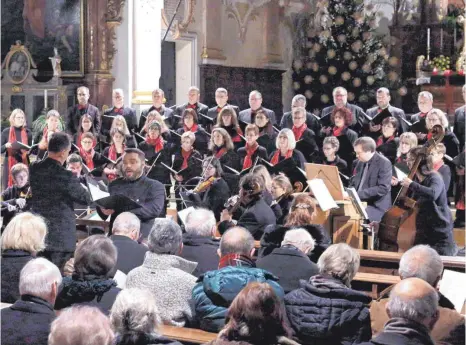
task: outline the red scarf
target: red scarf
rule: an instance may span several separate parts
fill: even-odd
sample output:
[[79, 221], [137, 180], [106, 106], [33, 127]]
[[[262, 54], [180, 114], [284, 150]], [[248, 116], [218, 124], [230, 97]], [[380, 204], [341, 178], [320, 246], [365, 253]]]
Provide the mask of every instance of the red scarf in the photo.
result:
[[224, 108], [219, 107], [217, 107], [217, 113], [218, 113]]
[[95, 153], [94, 149], [92, 148], [90, 152], [86, 152], [83, 148], [80, 148], [79, 153], [80, 151], [80, 156], [82, 157], [84, 162], [89, 169], [92, 170], [94, 169], [94, 164], [93, 159], [92, 159]]
[[81, 110], [86, 109], [87, 105], [87, 104], [84, 105], [78, 104], [78, 110]]
[[397, 159], [396, 161], [399, 163], [404, 162], [406, 161], [407, 155], [405, 154], [401, 154]]
[[[21, 138], [16, 138], [15, 127], [11, 125], [9, 132], [8, 143], [14, 143], [15, 141], [19, 141], [24, 144], [28, 144], [27, 132], [24, 126], [21, 129]], [[18, 163], [14, 156], [14, 150], [11, 148], [7, 149], [8, 155], [8, 187], [13, 186], [13, 179], [11, 173], [11, 169], [14, 165]], [[20, 150], [21, 154], [22, 163], [28, 165], [27, 158], [27, 150]]]
[[187, 109], [195, 109], [196, 111], [197, 107], [197, 103], [193, 104], [189, 104], [187, 105]]
[[217, 147], [215, 147], [214, 150], [216, 152], [215, 154], [215, 158], [220, 159], [227, 151], [228, 150], [224, 147], [220, 148], [222, 149], [217, 149]]
[[432, 139], [433, 135], [433, 134], [430, 130], [427, 134], [427, 140], [428, 140]]
[[[116, 161], [118, 156], [118, 153], [115, 144], [112, 144], [109, 149], [108, 156], [109, 159], [113, 161]], [[112, 181], [117, 178], [116, 174], [108, 174], [107, 177], [108, 181]], [[123, 148], [123, 153], [125, 149], [126, 148], [124, 144], [123, 144], [122, 150]]]
[[219, 264], [218, 269], [220, 269], [228, 266], [239, 267], [255, 267], [254, 261], [250, 258], [249, 257], [242, 254], [231, 253], [224, 256], [219, 260]]
[[444, 164], [443, 160], [442, 160], [438, 162], [433, 165], [433, 169], [436, 171], [438, 171]]
[[[82, 134], [85, 132], [80, 132], [78, 135], [77, 141], [76, 145], [77, 143], [78, 148], [79, 148], [83, 147], [81, 145]], [[94, 137], [93, 142], [93, 147], [95, 147], [97, 143], [96, 139]]]
[[193, 133], [196, 133], [198, 128], [198, 124], [192, 124], [194, 125], [190, 128], [188, 128], [185, 124], [183, 127], [185, 132], [188, 132], [189, 131]]
[[121, 115], [124, 113], [124, 109], [123, 107], [121, 108], [116, 108], [115, 106], [114, 111], [114, 113], [117, 113]]
[[293, 124], [292, 130], [296, 141], [300, 140], [300, 139], [304, 132], [307, 128], [307, 126], [305, 122], [302, 126], [298, 127], [295, 127]]
[[237, 143], [242, 141], [241, 135], [243, 135], [242, 131], [238, 126], [238, 129], [236, 131], [236, 135], [232, 137], [232, 141]]
[[427, 114], [428, 113], [423, 113], [421, 112], [419, 116], [421, 117], [419, 118], [425, 118]]
[[334, 127], [333, 130], [333, 136], [337, 137], [343, 134], [343, 132], [346, 128], [346, 126], [344, 126], [340, 128], [338, 127]]
[[245, 147], [246, 151], [246, 156], [243, 163], [243, 170], [246, 169], [250, 168], [252, 165], [252, 157], [256, 151], [259, 145], [256, 141], [252, 146], [249, 146], [247, 143]]
[[387, 143], [394, 140], [395, 136], [393, 135], [384, 141], [384, 137], [382, 134], [377, 140], [376, 144], [378, 148], [381, 144]]
[[164, 146], [164, 142], [161, 136], [160, 136], [156, 139], [152, 139], [147, 136], [146, 138], [146, 142], [150, 145], [155, 147], [155, 151], [156, 153], [160, 152], [163, 148]]
[[183, 162], [181, 166], [181, 170], [182, 170], [188, 167], [188, 161], [193, 151], [192, 148], [190, 151], [186, 151], [183, 149], [182, 148], [181, 153], [183, 158]]
[[[270, 162], [272, 165], [276, 165], [279, 161], [280, 153], [281, 152], [280, 150], [276, 150]], [[290, 158], [292, 156], [293, 150], [288, 150], [285, 156], [285, 159]]]

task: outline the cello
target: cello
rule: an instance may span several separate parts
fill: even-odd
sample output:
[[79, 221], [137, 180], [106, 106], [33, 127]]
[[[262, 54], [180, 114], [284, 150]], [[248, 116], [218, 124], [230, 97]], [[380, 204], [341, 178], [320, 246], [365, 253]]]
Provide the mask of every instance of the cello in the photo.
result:
[[[392, 206], [384, 215], [379, 225], [378, 236], [379, 234], [379, 250], [395, 252], [404, 252], [411, 248], [414, 244], [416, 233], [416, 218], [418, 211], [415, 200], [407, 196], [408, 188], [403, 186], [400, 190]], [[435, 125], [430, 132], [432, 136], [423, 147], [423, 154], [418, 156], [411, 168], [407, 178], [413, 180], [421, 162], [435, 147], [439, 143], [442, 141], [445, 132], [443, 127], [439, 125]]]

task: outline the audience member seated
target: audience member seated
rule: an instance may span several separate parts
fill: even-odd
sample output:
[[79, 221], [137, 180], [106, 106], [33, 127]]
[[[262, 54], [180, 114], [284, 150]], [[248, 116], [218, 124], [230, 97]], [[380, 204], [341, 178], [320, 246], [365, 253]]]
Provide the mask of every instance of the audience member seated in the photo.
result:
[[192, 296], [194, 300], [196, 320], [201, 329], [212, 332], [219, 332], [224, 325], [228, 307], [229, 307], [236, 296], [247, 284], [253, 281], [269, 283], [281, 299], [283, 296], [283, 291], [277, 282], [278, 278], [263, 269], [256, 268], [252, 258], [254, 251], [254, 239], [251, 234], [247, 229], [240, 227], [232, 227], [221, 237], [219, 253], [220, 259], [218, 270], [208, 272], [199, 278], [197, 283], [192, 292]]
[[24, 266], [41, 251], [45, 248], [45, 238], [47, 231], [47, 227], [45, 221], [40, 217], [29, 212], [25, 212], [14, 217], [5, 229], [2, 235], [1, 240], [2, 259], [1, 262], [1, 302], [8, 303], [13, 303], [20, 297], [18, 286], [20, 278], [20, 273]]
[[55, 310], [60, 310], [74, 305], [85, 304], [98, 307], [103, 313], [108, 314], [117, 295], [122, 290], [116, 287], [117, 283], [109, 277], [114, 277], [117, 258], [117, 250], [110, 239], [102, 235], [93, 235], [79, 243], [74, 254], [74, 272], [71, 277], [64, 277], [55, 305]]
[[316, 264], [311, 261], [308, 255], [314, 248], [315, 242], [311, 235], [304, 229], [291, 229], [286, 232], [280, 248], [276, 248], [268, 255], [257, 260], [256, 266], [270, 272], [279, 278], [279, 283], [286, 293], [287, 293], [300, 287], [299, 279], [308, 279], [312, 276], [318, 274], [318, 268]]
[[55, 316], [53, 308], [58, 288], [62, 280], [59, 269], [54, 264], [43, 258], [38, 258], [28, 262], [21, 271], [19, 283], [19, 290], [21, 297], [12, 306], [1, 310], [1, 344], [6, 345], [31, 344], [38, 345], [47, 345], [47, 341], [50, 330], [50, 326]]
[[245, 287], [234, 299], [227, 313], [227, 323], [216, 339], [206, 345], [275, 345], [279, 344], [296, 345], [299, 344], [289, 338], [291, 331], [286, 321], [286, 317], [281, 301], [271, 286], [265, 283], [252, 282]]
[[351, 281], [359, 269], [360, 259], [358, 252], [344, 243], [338, 243], [330, 246], [320, 257], [318, 263], [320, 274], [312, 277], [308, 282], [303, 282], [302, 287], [289, 293], [285, 297], [285, 304], [288, 317], [297, 338], [304, 343], [320, 345], [335, 344], [356, 344], [363, 341], [368, 341], [371, 337], [370, 318], [368, 306], [371, 301], [370, 297], [362, 292], [351, 289]]
[[198, 277], [208, 271], [215, 270], [218, 268], [218, 255], [219, 241], [213, 238], [216, 232], [216, 221], [214, 213], [209, 210], [200, 208], [191, 212], [187, 215], [185, 227], [186, 233], [183, 234], [183, 250], [181, 255], [184, 259], [199, 263], [192, 274], [196, 277]]
[[438, 295], [434, 288], [420, 278], [409, 278], [403, 280], [394, 287], [390, 294], [390, 298], [387, 304], [387, 312], [389, 319], [386, 323], [382, 332], [370, 341], [359, 345], [435, 345], [431, 337], [431, 331], [438, 318]]
[[[433, 249], [426, 245], [417, 245], [404, 253], [400, 260], [399, 269], [400, 279], [414, 278], [419, 278], [426, 282], [435, 289], [442, 276], [444, 266], [440, 255]], [[465, 320], [463, 316], [454, 310], [454, 305], [444, 296], [438, 291], [439, 317], [432, 330], [432, 338], [438, 344], [465, 344]], [[387, 289], [383, 295], [377, 301], [373, 301], [370, 308], [372, 332], [374, 336], [383, 331], [383, 327], [389, 319], [386, 309], [387, 304], [389, 300], [388, 296], [391, 289]]]
[[287, 231], [293, 228], [302, 228], [309, 232], [312, 237], [315, 241], [315, 245], [314, 249], [309, 255], [312, 262], [316, 263], [320, 256], [327, 248], [331, 243], [328, 233], [322, 225], [313, 224], [316, 205], [312, 198], [307, 193], [300, 193], [295, 196], [292, 202], [289, 214], [287, 217], [284, 225], [271, 225], [267, 226], [261, 239], [260, 242], [261, 247], [259, 253], [259, 257], [265, 256], [271, 253], [273, 249], [280, 247], [286, 232]]
[[128, 274], [133, 269], [142, 265], [145, 255], [147, 251], [147, 247], [137, 242], [140, 235], [140, 221], [138, 217], [129, 212], [124, 212], [119, 215], [116, 218], [113, 225], [113, 234], [110, 238], [117, 249], [117, 256], [116, 269], [126, 274]]
[[48, 345], [114, 345], [114, 334], [111, 328], [109, 319], [97, 308], [89, 306], [76, 306], [63, 310], [52, 324], [49, 338]]
[[181, 252], [183, 247], [182, 238], [182, 232], [180, 226], [169, 219], [157, 218], [154, 222], [148, 238], [148, 244], [149, 250], [146, 254], [143, 265], [129, 272], [126, 282], [126, 288], [138, 288], [150, 290], [154, 295], [163, 323], [181, 327], [192, 318], [192, 311], [189, 303], [191, 296], [191, 292], [195, 284], [196, 279], [192, 274], [197, 265], [197, 263], [186, 260], [178, 256]]
[[160, 344], [181, 345], [179, 342], [170, 340], [159, 334], [158, 329], [162, 323], [156, 303], [156, 300], [150, 291], [135, 288], [126, 289], [119, 293], [111, 309], [110, 320], [116, 337], [114, 345], [156, 345]]

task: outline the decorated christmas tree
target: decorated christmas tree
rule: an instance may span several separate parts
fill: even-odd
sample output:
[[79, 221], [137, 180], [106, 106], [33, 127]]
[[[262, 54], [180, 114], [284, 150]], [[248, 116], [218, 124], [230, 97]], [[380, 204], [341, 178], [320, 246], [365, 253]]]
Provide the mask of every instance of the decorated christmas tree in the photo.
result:
[[375, 104], [375, 95], [377, 88], [383, 86], [403, 96], [407, 92], [400, 81], [400, 77], [396, 71], [399, 61], [396, 57], [389, 57], [387, 51], [382, 42], [382, 37], [376, 35], [375, 31], [377, 23], [376, 13], [371, 5], [365, 6], [363, 0], [330, 0], [318, 3], [319, 9], [307, 28], [307, 39], [302, 41], [302, 46], [293, 63], [293, 84], [295, 92], [303, 94], [308, 98], [308, 109], [318, 113], [325, 107], [333, 104], [332, 91], [336, 86], [342, 86], [348, 90], [348, 102], [357, 104], [365, 109]]

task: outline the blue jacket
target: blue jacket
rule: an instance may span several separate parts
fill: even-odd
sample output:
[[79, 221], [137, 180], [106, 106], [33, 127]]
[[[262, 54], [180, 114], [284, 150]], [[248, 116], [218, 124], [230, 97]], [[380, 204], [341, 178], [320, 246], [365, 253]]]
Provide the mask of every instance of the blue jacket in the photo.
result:
[[281, 300], [285, 296], [282, 287], [277, 283], [278, 278], [266, 271], [262, 269], [251, 267], [238, 267], [228, 266], [221, 269], [207, 272], [198, 279], [198, 282], [193, 289], [192, 295], [195, 305], [195, 317], [201, 329], [211, 332], [219, 332], [225, 324], [225, 319], [227, 311], [233, 300], [242, 289], [250, 282], [265, 282], [272, 286]]

